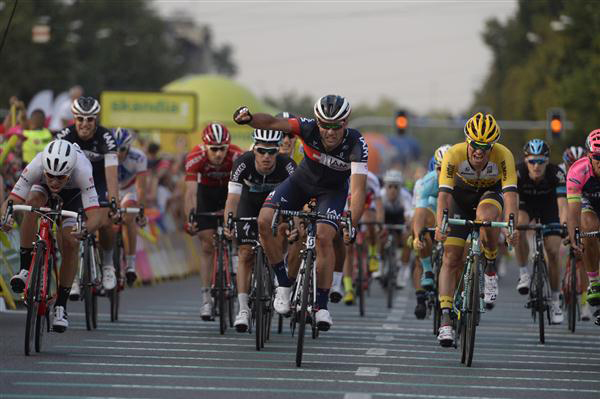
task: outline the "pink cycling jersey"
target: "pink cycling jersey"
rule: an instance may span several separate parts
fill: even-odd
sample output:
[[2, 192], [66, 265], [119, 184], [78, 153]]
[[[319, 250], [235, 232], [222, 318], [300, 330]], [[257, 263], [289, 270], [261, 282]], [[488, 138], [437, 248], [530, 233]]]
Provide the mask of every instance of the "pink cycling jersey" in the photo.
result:
[[569, 168], [567, 178], [567, 200], [571, 202], [574, 201], [581, 201], [582, 196], [591, 201], [597, 202], [596, 201], [600, 200], [600, 179], [594, 174], [591, 162], [588, 157], [583, 157], [578, 160]]

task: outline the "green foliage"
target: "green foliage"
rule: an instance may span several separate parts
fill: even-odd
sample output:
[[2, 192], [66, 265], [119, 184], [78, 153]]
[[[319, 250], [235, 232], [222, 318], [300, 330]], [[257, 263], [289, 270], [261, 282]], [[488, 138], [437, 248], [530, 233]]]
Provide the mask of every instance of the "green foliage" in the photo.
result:
[[[565, 145], [582, 144], [587, 132], [600, 126], [600, 67], [600, 6], [598, 2], [586, 0], [520, 0], [517, 13], [504, 24], [495, 19], [488, 21], [482, 38], [493, 53], [493, 61], [487, 78], [476, 94], [474, 104], [484, 104], [491, 107], [497, 119], [517, 119], [544, 120], [548, 107], [560, 107], [565, 108], [567, 119], [574, 122], [574, 129], [566, 133], [561, 143], [554, 143], [556, 157]], [[519, 147], [528, 139], [546, 135], [541, 131], [531, 131], [520, 134], [504, 133], [503, 140], [514, 150]]]
[[[231, 59], [231, 49], [228, 45], [216, 48], [210, 39], [210, 29], [206, 26], [202, 36], [195, 31], [191, 41], [180, 36], [175, 32], [178, 22], [173, 23], [162, 18], [152, 9], [148, 0], [136, 0], [118, 1], [112, 0], [94, 1], [33, 0], [19, 2], [0, 61], [2, 80], [0, 87], [0, 101], [4, 102], [12, 95], [17, 95], [26, 100], [41, 89], [47, 88], [59, 92], [67, 89], [74, 84], [81, 84], [89, 95], [97, 95], [104, 90], [158, 90], [165, 84], [188, 73], [216, 72], [231, 75], [235, 73], [235, 66]], [[51, 38], [48, 43], [32, 43], [32, 26], [44, 22], [50, 26]], [[5, 6], [0, 19], [0, 26], [5, 27], [13, 3], [5, 0]], [[211, 62], [201, 62], [208, 57]]]

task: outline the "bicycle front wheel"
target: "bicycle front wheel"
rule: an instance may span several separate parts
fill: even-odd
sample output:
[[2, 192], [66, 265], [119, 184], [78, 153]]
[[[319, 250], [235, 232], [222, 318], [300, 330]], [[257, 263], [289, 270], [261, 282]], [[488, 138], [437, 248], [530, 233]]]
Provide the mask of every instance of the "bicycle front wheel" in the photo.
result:
[[390, 310], [393, 306], [393, 300], [395, 287], [394, 270], [395, 265], [393, 261], [392, 263], [393, 250], [391, 247], [386, 250], [385, 255], [385, 260], [384, 265], [386, 273], [386, 278], [385, 276], [386, 281], [387, 297], [387, 306]]
[[359, 306], [359, 313], [362, 318], [365, 313], [365, 291], [364, 286], [366, 278], [363, 268], [364, 267], [363, 262], [363, 255], [358, 244], [355, 249], [357, 256], [358, 273], [357, 280], [357, 287]]
[[544, 294], [544, 277], [541, 269], [545, 266], [539, 260], [535, 266], [536, 270], [535, 274], [536, 276], [535, 280], [536, 288], [536, 310], [538, 314], [539, 338], [541, 344], [545, 344], [545, 335], [544, 314], [546, 310]]
[[265, 330], [264, 317], [264, 283], [264, 258], [262, 248], [258, 246], [257, 250], [255, 270], [255, 281], [256, 287], [255, 291], [256, 299], [255, 304], [256, 312], [255, 335], [256, 350], [260, 351], [263, 346]]
[[306, 324], [308, 314], [307, 312], [310, 288], [312, 283], [311, 281], [313, 264], [313, 251], [308, 250], [305, 258], [306, 266], [304, 270], [303, 281], [302, 280], [301, 305], [300, 311], [298, 314], [298, 322], [299, 324], [297, 340], [296, 363], [297, 367], [301, 367], [305, 334]]
[[[35, 340], [35, 351], [39, 353], [42, 348], [43, 334], [44, 336], [45, 330], [49, 331], [50, 327], [49, 320], [49, 310], [48, 306], [45, 306], [45, 310], [43, 314], [40, 313], [41, 310], [39, 308], [36, 317]], [[44, 292], [46, 292], [46, 298], [41, 298], [46, 305], [48, 300], [49, 295], [48, 291], [50, 286], [51, 286], [53, 258], [49, 256], [49, 262], [48, 266], [45, 270], [46, 274], [45, 279], [40, 277], [40, 284], [41, 288], [39, 289], [40, 295]]]
[[573, 333], [575, 332], [577, 313], [577, 266], [577, 261], [575, 257], [571, 257], [570, 261], [571, 263], [571, 272], [569, 284], [570, 288], [569, 296], [568, 301], [569, 301], [568, 310], [568, 324], [569, 330]]
[[467, 367], [471, 366], [474, 353], [475, 344], [476, 328], [478, 323], [480, 308], [480, 271], [481, 269], [479, 263], [484, 260], [479, 255], [474, 255], [474, 259], [472, 267], [472, 280], [468, 291], [464, 295], [469, 298], [467, 311], [466, 328], [467, 336], [465, 337], [466, 347], [466, 356], [465, 363]]
[[36, 249], [33, 271], [29, 281], [29, 285], [27, 288], [27, 293], [26, 297], [27, 301], [27, 313], [25, 333], [25, 355], [29, 356], [34, 346], [34, 337], [36, 328], [36, 322], [38, 318], [39, 303], [41, 287], [40, 281], [41, 279], [41, 272], [44, 262], [45, 249], [43, 244], [40, 242]]

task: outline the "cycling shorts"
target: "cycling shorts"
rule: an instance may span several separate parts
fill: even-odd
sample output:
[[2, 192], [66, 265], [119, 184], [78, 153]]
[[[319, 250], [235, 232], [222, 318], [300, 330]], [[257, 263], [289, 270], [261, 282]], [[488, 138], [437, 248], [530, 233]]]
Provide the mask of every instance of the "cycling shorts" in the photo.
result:
[[[254, 245], [258, 237], [258, 226], [256, 221], [240, 221], [236, 223], [236, 235], [239, 245]], [[257, 208], [255, 204], [251, 204], [249, 201], [239, 202], [237, 213], [237, 217], [257, 217], [260, 211], [261, 205]]]
[[[531, 220], [539, 219], [541, 224], [560, 223], [558, 206], [555, 195], [548, 198], [541, 196], [524, 196], [520, 196], [519, 210], [526, 212]], [[560, 229], [550, 229], [548, 230], [544, 230], [543, 234], [544, 236], [555, 235], [561, 235]]]
[[[227, 186], [221, 187], [214, 187], [198, 184], [197, 192], [196, 211], [199, 212], [216, 212], [224, 209], [228, 191]], [[198, 223], [198, 230], [200, 231], [210, 229], [217, 229], [217, 217], [208, 217], [204, 216], [199, 218]]]
[[[285, 180], [273, 191], [268, 195], [264, 203], [263, 207], [275, 208], [279, 205], [281, 210], [301, 210], [306, 203], [312, 198], [316, 198], [316, 211], [320, 213], [325, 213], [337, 216], [341, 216], [344, 210], [348, 191], [348, 185], [346, 184], [341, 188], [333, 189], [323, 188], [305, 183], [301, 178], [295, 178], [295, 174], [289, 177]], [[317, 223], [327, 223], [338, 229], [337, 223], [327, 220], [318, 220]]]
[[[496, 206], [502, 215], [503, 203], [503, 197], [500, 191], [489, 190], [480, 194], [469, 190], [463, 190], [457, 186], [452, 193], [453, 203], [453, 214], [450, 215], [450, 218], [473, 220], [476, 218], [476, 210], [478, 205], [482, 203], [487, 203]], [[471, 231], [470, 227], [466, 226], [450, 225], [450, 230], [445, 244], [449, 245], [464, 246], [465, 242]]]

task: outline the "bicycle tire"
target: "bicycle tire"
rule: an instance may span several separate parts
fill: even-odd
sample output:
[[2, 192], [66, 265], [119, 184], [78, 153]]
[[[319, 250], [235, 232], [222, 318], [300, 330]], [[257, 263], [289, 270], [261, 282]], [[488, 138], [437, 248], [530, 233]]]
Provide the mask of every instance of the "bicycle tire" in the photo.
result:
[[571, 274], [569, 283], [570, 287], [568, 313], [568, 323], [569, 331], [574, 333], [576, 328], [577, 310], [577, 261], [575, 257], [571, 257]]
[[219, 322], [220, 334], [224, 335], [227, 327], [227, 323], [225, 289], [224, 260], [223, 247], [222, 243], [217, 245], [217, 298], [219, 314]]
[[441, 311], [438, 294], [436, 294], [434, 299], [433, 310], [433, 334], [437, 336], [439, 329], [441, 325]]
[[84, 241], [83, 261], [82, 290], [84, 305], [86, 325], [86, 330], [91, 331], [93, 327], [93, 310], [92, 297], [91, 264], [91, 249], [89, 243], [89, 238]]
[[355, 248], [357, 259], [358, 270], [357, 281], [357, 285], [359, 305], [359, 315], [364, 318], [365, 312], [365, 296], [364, 283], [365, 277], [363, 267], [363, 263], [362, 252], [358, 244]]
[[260, 246], [256, 249], [255, 280], [256, 286], [255, 291], [256, 299], [255, 303], [256, 311], [255, 338], [256, 350], [260, 351], [263, 346], [264, 324], [264, 303], [263, 299], [264, 293], [264, 259], [262, 249]]
[[543, 263], [538, 260], [536, 266], [533, 266], [537, 268], [536, 277], [536, 308], [538, 321], [539, 333], [539, 339], [541, 344], [545, 344], [545, 335], [544, 314], [545, 310], [544, 285], [544, 276], [542, 271]]
[[392, 261], [392, 252], [391, 247], [386, 249], [385, 256], [385, 261], [383, 266], [386, 268], [386, 281], [387, 305], [388, 309], [392, 309], [393, 305], [394, 292], [395, 288], [394, 273], [394, 265]]
[[466, 312], [461, 311], [458, 319], [456, 322], [460, 324], [457, 329], [458, 337], [455, 337], [455, 343], [457, 339], [460, 340], [461, 354], [461, 364], [465, 364], [466, 359], [467, 355], [467, 344], [466, 340], [467, 336], [466, 327], [466, 318], [467, 320]]
[[[36, 318], [35, 337], [35, 352], [41, 352], [43, 339], [44, 331], [49, 329], [49, 309], [47, 305], [44, 313], [45, 314], [41, 315], [38, 310]], [[47, 294], [46, 298], [43, 298], [44, 303], [48, 304], [48, 292], [51, 285], [52, 273], [52, 264], [53, 260], [52, 256], [49, 256], [49, 260], [48, 267], [46, 270], [46, 278], [41, 278], [40, 281], [43, 285], [44, 280], [46, 283], [46, 287], [43, 287], [39, 290], [40, 294], [45, 291]]]
[[120, 278], [121, 280], [122, 255], [123, 251], [122, 244], [122, 239], [121, 232], [117, 232], [117, 240], [113, 255], [113, 261], [114, 265], [117, 284], [114, 289], [110, 290], [108, 294], [110, 305], [110, 321], [114, 322], [118, 320], [119, 292], [119, 287], [121, 283]]
[[468, 303], [466, 327], [467, 334], [466, 341], [467, 346], [465, 364], [467, 367], [471, 367], [474, 353], [477, 323], [480, 310], [480, 272], [483, 268], [479, 268], [479, 263], [483, 261], [480, 255], [475, 254], [473, 263], [471, 287], [469, 288], [470, 299]]
[[313, 250], [307, 250], [305, 261], [306, 265], [304, 272], [302, 286], [301, 304], [298, 322], [297, 348], [296, 355], [296, 366], [301, 367], [305, 334], [308, 303], [311, 282], [313, 263]]
[[44, 261], [45, 243], [39, 242], [36, 246], [34, 266], [27, 290], [27, 311], [25, 333], [25, 344], [24, 348], [26, 356], [29, 356], [34, 346], [35, 327], [37, 319], [37, 315], [39, 307], [38, 299], [40, 295], [40, 281], [41, 269]]
[[93, 329], [97, 329], [98, 311], [98, 296], [95, 291], [96, 290], [92, 290], [92, 325]]

